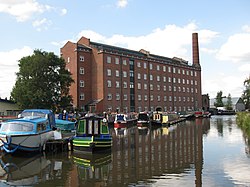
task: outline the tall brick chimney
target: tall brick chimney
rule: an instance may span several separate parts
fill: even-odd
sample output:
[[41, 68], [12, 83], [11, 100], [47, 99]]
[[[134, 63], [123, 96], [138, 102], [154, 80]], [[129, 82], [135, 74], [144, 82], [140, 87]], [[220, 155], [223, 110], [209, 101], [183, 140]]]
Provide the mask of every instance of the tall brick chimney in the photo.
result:
[[193, 60], [193, 66], [200, 66], [199, 55], [199, 50], [198, 37], [198, 33], [193, 33], [192, 36], [192, 44]]

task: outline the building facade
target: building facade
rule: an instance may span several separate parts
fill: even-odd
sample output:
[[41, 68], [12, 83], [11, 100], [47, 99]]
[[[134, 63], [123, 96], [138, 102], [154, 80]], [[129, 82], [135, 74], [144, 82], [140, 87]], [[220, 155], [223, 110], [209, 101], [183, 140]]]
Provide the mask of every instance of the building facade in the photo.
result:
[[61, 49], [61, 55], [65, 60], [67, 64], [66, 66], [71, 73], [75, 82], [70, 86], [70, 93], [73, 97], [73, 107], [92, 112], [105, 112], [103, 111], [113, 112], [117, 111], [126, 112], [155, 111], [155, 110], [168, 111], [184, 111], [201, 109], [202, 105], [201, 86], [201, 68], [199, 60], [198, 33], [193, 33], [192, 37], [193, 41], [193, 63], [191, 64], [184, 60], [176, 57], [170, 58], [152, 54], [145, 50], [136, 51], [90, 41], [90, 39], [83, 37], [76, 43], [68, 41]]

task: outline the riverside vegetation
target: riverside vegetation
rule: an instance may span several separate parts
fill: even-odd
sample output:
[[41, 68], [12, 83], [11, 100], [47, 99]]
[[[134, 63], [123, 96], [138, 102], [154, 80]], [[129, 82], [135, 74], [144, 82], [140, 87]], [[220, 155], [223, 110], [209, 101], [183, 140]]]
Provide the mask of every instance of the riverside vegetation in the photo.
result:
[[238, 126], [246, 133], [249, 138], [250, 136], [250, 112], [238, 112], [237, 115], [236, 119], [237, 123]]

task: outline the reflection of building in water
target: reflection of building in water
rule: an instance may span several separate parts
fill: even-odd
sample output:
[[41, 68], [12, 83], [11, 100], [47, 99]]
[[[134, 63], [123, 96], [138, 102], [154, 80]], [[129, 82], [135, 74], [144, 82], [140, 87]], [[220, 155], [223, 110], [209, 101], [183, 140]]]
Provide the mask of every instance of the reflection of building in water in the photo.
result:
[[186, 121], [185, 123], [177, 125], [167, 129], [162, 128], [151, 131], [151, 133], [140, 133], [137, 128], [129, 129], [126, 136], [120, 136], [114, 137], [113, 142], [112, 176], [109, 177], [109, 183], [113, 186], [117, 186], [122, 184], [126, 184], [152, 178], [152, 176], [159, 176], [163, 174], [180, 173], [184, 173], [187, 169], [195, 167], [196, 186], [201, 186], [202, 182], [201, 179], [203, 159], [203, 148], [202, 139], [203, 135], [209, 128], [209, 119], [198, 119], [195, 121]]

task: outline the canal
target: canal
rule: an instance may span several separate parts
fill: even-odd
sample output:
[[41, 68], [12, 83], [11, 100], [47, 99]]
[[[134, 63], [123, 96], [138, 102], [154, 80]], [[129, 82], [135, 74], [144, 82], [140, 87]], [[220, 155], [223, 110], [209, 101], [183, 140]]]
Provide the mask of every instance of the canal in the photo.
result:
[[146, 186], [150, 187], [167, 186], [205, 186], [210, 187], [217, 186], [250, 186], [250, 141], [245, 137], [243, 133], [237, 126], [235, 116], [212, 116], [211, 118], [197, 119], [190, 121], [185, 121], [167, 128], [149, 129], [139, 129], [135, 127], [124, 130], [117, 131], [112, 128], [113, 144], [112, 152], [108, 154], [90, 155], [76, 153], [72, 152], [53, 155], [43, 155], [16, 157], [9, 155], [1, 155], [0, 164], [0, 186], [87, 186], [111, 186], [115, 187], [124, 186]]

